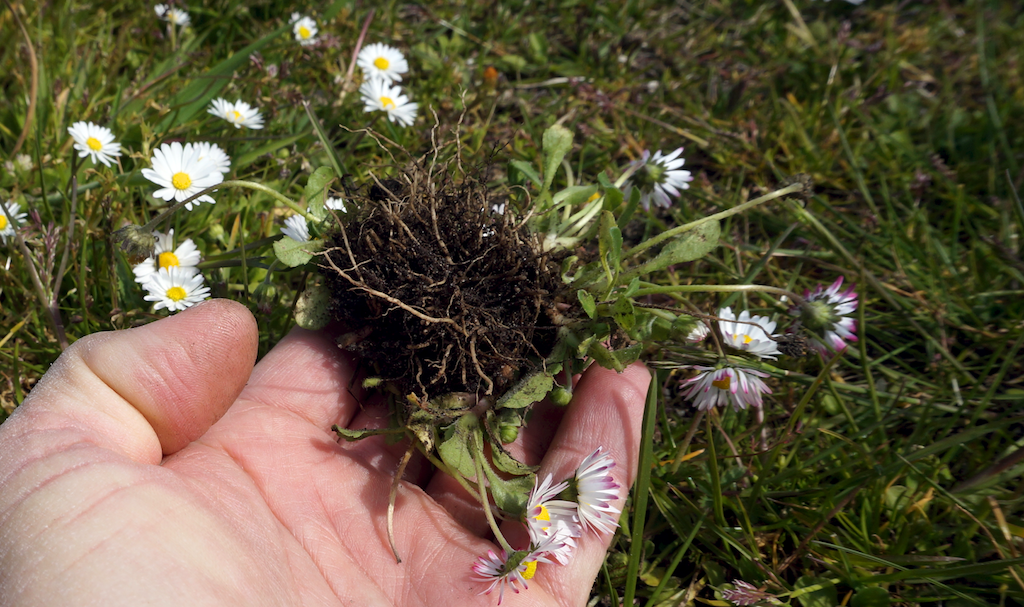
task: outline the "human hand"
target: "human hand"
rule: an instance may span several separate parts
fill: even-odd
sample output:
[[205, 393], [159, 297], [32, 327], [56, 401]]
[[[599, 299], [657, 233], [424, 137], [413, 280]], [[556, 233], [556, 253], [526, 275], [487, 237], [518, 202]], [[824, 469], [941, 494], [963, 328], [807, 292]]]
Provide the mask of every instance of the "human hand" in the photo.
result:
[[[381, 406], [362, 406], [349, 390], [355, 366], [326, 336], [295, 329], [253, 368], [258, 339], [255, 321], [243, 306], [226, 300], [213, 300], [141, 328], [92, 335], [80, 340], [64, 353], [0, 430], [0, 603], [7, 605], [455, 605], [494, 605], [498, 597], [479, 594], [486, 586], [471, 579], [471, 564], [493, 546], [480, 506], [450, 477], [411, 464], [400, 487], [395, 510], [395, 543], [403, 562], [397, 565], [388, 544], [385, 518], [392, 477], [406, 444], [386, 445], [382, 436], [338, 445], [331, 424], [363, 429], [387, 423]], [[568, 410], [542, 407], [517, 441], [517, 456], [542, 463], [541, 473], [566, 478], [586, 455], [603, 445], [618, 464], [611, 474], [626, 488], [634, 478], [648, 373], [637, 364], [620, 374], [594, 366], [583, 374]], [[589, 534], [581, 539], [570, 565], [544, 565], [525, 593], [505, 595], [503, 605], [584, 605], [611, 537]], [[518, 523], [508, 522], [509, 538]]]

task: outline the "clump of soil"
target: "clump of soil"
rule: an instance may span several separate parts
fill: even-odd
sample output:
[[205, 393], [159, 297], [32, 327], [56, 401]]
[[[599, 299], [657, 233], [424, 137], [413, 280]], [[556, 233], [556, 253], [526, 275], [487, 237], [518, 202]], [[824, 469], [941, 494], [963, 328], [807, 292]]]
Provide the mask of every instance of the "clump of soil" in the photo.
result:
[[364, 196], [348, 196], [359, 209], [329, 238], [321, 268], [332, 295], [331, 314], [349, 330], [338, 342], [373, 365], [378, 374], [406, 395], [413, 394], [421, 404], [452, 391], [499, 396], [520, 374], [535, 367], [551, 351], [557, 336], [555, 305], [565, 299], [565, 287], [560, 278], [560, 260], [542, 251], [539, 238], [525, 227], [525, 222], [473, 177], [454, 184], [445, 170], [434, 173], [414, 165], [395, 178], [369, 185]]

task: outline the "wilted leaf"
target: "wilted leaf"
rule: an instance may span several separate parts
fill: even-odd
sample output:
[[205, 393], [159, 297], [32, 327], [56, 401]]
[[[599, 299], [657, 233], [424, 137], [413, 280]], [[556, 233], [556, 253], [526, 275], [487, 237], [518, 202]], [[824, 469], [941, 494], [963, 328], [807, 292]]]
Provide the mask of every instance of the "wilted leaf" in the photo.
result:
[[[495, 404], [495, 409], [510, 408], [523, 408], [543, 399], [554, 385], [554, 378], [548, 373], [541, 369], [526, 376], [501, 397]], [[552, 372], [558, 372], [552, 368]]]
[[296, 303], [295, 316], [297, 325], [305, 329], [314, 331], [323, 328], [329, 321], [328, 307], [330, 299], [329, 289], [321, 285], [309, 284], [303, 292]]

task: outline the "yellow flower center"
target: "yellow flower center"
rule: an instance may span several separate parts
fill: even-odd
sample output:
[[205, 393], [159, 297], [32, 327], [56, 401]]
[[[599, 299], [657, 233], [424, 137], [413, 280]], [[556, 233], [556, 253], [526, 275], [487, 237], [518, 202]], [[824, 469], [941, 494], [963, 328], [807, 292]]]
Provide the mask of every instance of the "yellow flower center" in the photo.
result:
[[163, 252], [158, 257], [158, 268], [166, 268], [174, 266], [181, 266], [178, 257], [172, 252]]
[[94, 137], [90, 137], [86, 140], [86, 144], [92, 151], [99, 151], [102, 149], [102, 145], [100, 141]]
[[395, 108], [395, 104], [391, 98], [383, 96], [379, 98], [384, 109]]
[[8, 225], [8, 221], [5, 215], [0, 212], [0, 230], [4, 230], [6, 229]]
[[748, 335], [744, 335], [743, 342], [744, 346], [750, 343], [754, 340]]
[[726, 375], [721, 379], [713, 381], [712, 384], [715, 387], [722, 390], [729, 390], [731, 383], [731, 376]]
[[173, 175], [171, 179], [172, 185], [179, 190], [186, 190], [192, 185], [192, 181], [189, 175], [183, 172], [180, 172]]
[[186, 298], [187, 294], [184, 288], [179, 286], [175, 286], [170, 288], [166, 291], [166, 296], [171, 300], [177, 302], [182, 300]]
[[600, 198], [601, 197], [601, 193], [600, 192], [596, 192], [590, 196], [587, 200], [586, 202], [589, 203], [594, 201]]
[[377, 57], [373, 62], [374, 66], [381, 70], [387, 70], [389, 66], [389, 62], [386, 58], [382, 57]]
[[232, 120], [235, 122], [242, 122], [244, 119], [243, 115], [239, 112], [237, 110], [233, 110], [232, 115]]
[[521, 574], [523, 578], [527, 580], [532, 579], [535, 575], [538, 563], [535, 561], [531, 561], [525, 564], [526, 569]]
[[540, 513], [535, 516], [535, 520], [541, 521], [545, 521], [550, 522], [550, 514], [547, 508], [542, 504], [538, 507], [540, 508]]
[[310, 37], [311, 36], [311, 32], [308, 28], [304, 26], [300, 26], [298, 32], [299, 30], [299, 36], [304, 39], [306, 39]]

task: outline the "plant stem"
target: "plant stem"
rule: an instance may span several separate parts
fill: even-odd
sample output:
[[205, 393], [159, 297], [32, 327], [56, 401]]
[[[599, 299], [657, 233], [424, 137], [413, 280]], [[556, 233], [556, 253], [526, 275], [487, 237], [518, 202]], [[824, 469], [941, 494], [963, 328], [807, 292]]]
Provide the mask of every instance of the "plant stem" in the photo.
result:
[[[493, 516], [490, 506], [488, 494], [486, 490], [484, 473], [481, 462], [482, 453], [482, 449], [475, 448], [473, 454], [474, 465], [475, 465], [480, 501], [483, 507], [486, 518], [498, 542], [508, 555], [512, 555], [515, 551], [506, 540], [500, 530]], [[478, 440], [474, 440], [474, 447], [481, 446]]]
[[781, 295], [793, 300], [798, 305], [802, 307], [806, 302], [802, 297], [788, 290], [772, 286], [756, 284], [752, 285], [684, 285], [654, 286], [639, 289], [634, 295], [635, 299], [647, 295], [677, 293], [706, 292], [761, 292]]
[[310, 218], [308, 213], [292, 200], [284, 196], [275, 190], [256, 182], [240, 180], [228, 180], [205, 189], [173, 205], [143, 226], [143, 230], [151, 231], [169, 216], [187, 204], [206, 194], [220, 189], [236, 187], [254, 190], [266, 193], [306, 217]]
[[720, 220], [745, 211], [750, 208], [793, 193], [801, 191], [805, 186], [800, 183], [795, 183], [784, 188], [726, 210], [668, 230], [637, 245], [622, 254], [623, 260], [636, 255], [668, 239], [696, 228], [708, 222]]
[[693, 438], [705, 413], [703, 410], [698, 410], [694, 416], [689, 429], [678, 449], [669, 472], [673, 474], [677, 472]]

